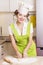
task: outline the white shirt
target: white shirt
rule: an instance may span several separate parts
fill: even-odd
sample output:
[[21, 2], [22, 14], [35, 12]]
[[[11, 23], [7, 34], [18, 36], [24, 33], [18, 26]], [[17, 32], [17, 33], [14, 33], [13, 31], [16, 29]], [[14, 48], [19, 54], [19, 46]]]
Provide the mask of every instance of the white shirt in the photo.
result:
[[[25, 35], [26, 34], [27, 26], [28, 22], [24, 22], [23, 31], [22, 30], [22, 35]], [[21, 34], [21, 32], [18, 27], [15, 21], [14, 25], [19, 34], [20, 36]], [[8, 30], [10, 35], [13, 35], [13, 33], [9, 25]], [[30, 32], [31, 33], [33, 33], [33, 25], [31, 23]]]

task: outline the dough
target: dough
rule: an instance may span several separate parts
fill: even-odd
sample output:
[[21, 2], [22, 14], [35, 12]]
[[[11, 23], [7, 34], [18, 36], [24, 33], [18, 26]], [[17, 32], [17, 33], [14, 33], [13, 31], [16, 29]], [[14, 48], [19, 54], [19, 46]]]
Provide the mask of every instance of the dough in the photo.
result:
[[5, 59], [4, 60], [9, 63], [18, 63], [18, 59], [11, 56], [7, 56], [3, 58]]
[[37, 58], [32, 57], [34, 58], [30, 57], [32, 58], [15, 58], [11, 56], [7, 56], [3, 59], [9, 63], [16, 64], [26, 64], [26, 65], [37, 61]]
[[4, 61], [3, 60], [2, 65], [10, 65], [10, 64]]

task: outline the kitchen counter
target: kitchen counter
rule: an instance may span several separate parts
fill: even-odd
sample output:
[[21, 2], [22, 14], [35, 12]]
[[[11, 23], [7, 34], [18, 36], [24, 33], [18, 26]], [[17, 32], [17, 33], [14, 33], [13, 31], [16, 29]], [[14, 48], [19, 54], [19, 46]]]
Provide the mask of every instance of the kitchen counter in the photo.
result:
[[12, 64], [8, 63], [3, 60], [0, 61], [0, 65], [43, 65], [43, 56], [38, 57], [40, 56], [35, 57], [37, 60], [34, 62], [27, 64], [22, 64], [24, 63], [20, 64], [14, 64], [16, 63]]
[[1, 40], [5, 39], [6, 41], [10, 41], [10, 40], [9, 36], [0, 36], [0, 40], [3, 39]]
[[0, 36], [0, 45], [4, 43], [5, 42], [11, 42], [9, 36]]
[[[0, 36], [0, 40], [2, 40], [6, 42], [11, 42], [10, 38], [8, 37], [10, 36]], [[36, 36], [34, 36], [33, 39], [36, 43]], [[2, 43], [3, 43], [3, 42], [2, 41]]]
[[2, 40], [0, 40], [0, 45], [4, 43], [6, 40], [4, 39]]

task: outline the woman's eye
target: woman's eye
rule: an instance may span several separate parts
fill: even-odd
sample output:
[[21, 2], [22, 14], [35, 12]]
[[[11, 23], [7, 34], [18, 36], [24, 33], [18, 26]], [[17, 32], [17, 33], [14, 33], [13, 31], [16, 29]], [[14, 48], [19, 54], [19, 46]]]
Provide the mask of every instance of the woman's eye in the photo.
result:
[[23, 16], [26, 17], [26, 15]]
[[19, 16], [27, 17], [26, 16], [26, 15], [19, 14]]

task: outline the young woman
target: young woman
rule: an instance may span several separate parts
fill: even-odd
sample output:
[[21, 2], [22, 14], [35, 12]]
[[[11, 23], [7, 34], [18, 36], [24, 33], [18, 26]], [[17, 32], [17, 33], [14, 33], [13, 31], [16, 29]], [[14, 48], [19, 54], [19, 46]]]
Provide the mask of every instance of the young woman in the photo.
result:
[[23, 7], [22, 5], [19, 9], [14, 12], [17, 18], [17, 19], [16, 23], [14, 20], [14, 23], [10, 24], [9, 29], [8, 27], [9, 31], [9, 34], [11, 39], [12, 45], [14, 48], [16, 54], [18, 58], [26, 57], [35, 56], [36, 56], [36, 46], [32, 39], [33, 35], [33, 28], [32, 24], [28, 19], [28, 8], [27, 7], [23, 5]]

